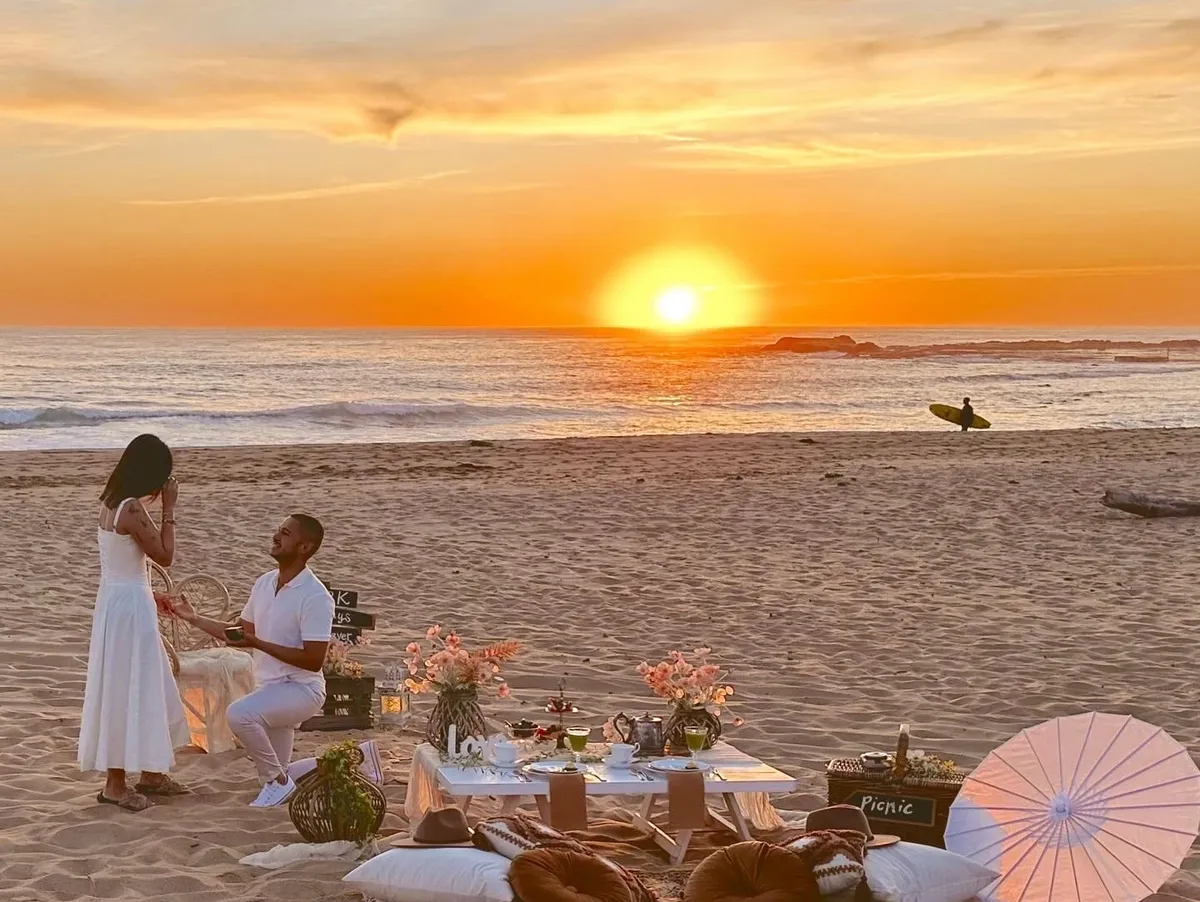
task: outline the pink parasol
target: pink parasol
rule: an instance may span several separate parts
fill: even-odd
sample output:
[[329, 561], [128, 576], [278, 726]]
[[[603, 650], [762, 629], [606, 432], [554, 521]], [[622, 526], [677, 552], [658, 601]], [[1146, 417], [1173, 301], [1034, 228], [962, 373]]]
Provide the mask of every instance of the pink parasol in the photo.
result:
[[1053, 720], [1024, 731], [989, 755], [965, 782], [950, 812], [945, 837], [946, 847], [1002, 874], [981, 896], [983, 900], [1011, 902], [1138, 902], [1153, 894], [1176, 872], [1200, 830], [1200, 772], [1185, 748], [1159, 728], [1124, 715], [1086, 714]]

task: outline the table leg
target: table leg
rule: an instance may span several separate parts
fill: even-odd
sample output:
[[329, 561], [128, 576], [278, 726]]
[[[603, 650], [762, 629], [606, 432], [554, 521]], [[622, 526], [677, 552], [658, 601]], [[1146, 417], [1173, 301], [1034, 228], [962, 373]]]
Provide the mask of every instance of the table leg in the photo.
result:
[[467, 796], [455, 800], [458, 804], [458, 806], [462, 811], [465, 816], [468, 812], [473, 801], [473, 796]]
[[500, 815], [505, 816], [513, 814], [518, 808], [521, 800], [520, 796], [504, 796], [500, 808]]
[[723, 796], [724, 803], [733, 821], [736, 828], [735, 832], [744, 841], [751, 841], [753, 837], [739, 803], [735, 794], [729, 793], [725, 793]]
[[677, 837], [673, 838], [652, 822], [652, 815], [659, 799], [657, 795], [648, 795], [637, 815], [633, 819], [635, 825], [650, 832], [658, 846], [668, 853], [670, 862], [674, 866], [680, 865], [684, 861], [693, 832], [692, 830], [679, 830]]
[[548, 825], [550, 822], [551, 811], [548, 796], [538, 795], [535, 798], [541, 820]]

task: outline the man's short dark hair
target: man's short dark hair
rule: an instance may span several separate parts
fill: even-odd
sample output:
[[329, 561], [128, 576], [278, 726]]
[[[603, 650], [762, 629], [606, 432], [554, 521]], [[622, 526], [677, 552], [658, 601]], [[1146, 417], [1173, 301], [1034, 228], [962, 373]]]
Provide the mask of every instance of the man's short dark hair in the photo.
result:
[[319, 520], [310, 515], [302, 513], [294, 513], [289, 516], [297, 524], [305, 539], [313, 544], [313, 548], [311, 554], [315, 554], [321, 546], [324, 536], [324, 529]]

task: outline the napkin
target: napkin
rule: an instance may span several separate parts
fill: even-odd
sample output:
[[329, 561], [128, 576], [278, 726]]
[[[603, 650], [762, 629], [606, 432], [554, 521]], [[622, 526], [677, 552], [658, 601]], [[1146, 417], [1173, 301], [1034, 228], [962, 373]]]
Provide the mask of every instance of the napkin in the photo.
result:
[[678, 830], [689, 830], [705, 828], [707, 821], [707, 808], [705, 798], [705, 780], [702, 772], [672, 772], [667, 776], [668, 790], [669, 827]]
[[588, 825], [585, 780], [584, 773], [558, 773], [549, 775], [550, 826], [559, 831], [566, 832], [586, 830]]

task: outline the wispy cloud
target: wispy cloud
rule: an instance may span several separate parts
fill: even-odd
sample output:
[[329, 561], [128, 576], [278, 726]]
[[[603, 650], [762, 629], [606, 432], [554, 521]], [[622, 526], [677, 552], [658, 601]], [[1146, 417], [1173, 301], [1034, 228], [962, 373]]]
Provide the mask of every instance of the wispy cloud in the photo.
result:
[[544, 182], [529, 182], [493, 185], [461, 185], [453, 187], [452, 190], [457, 193], [480, 195], [498, 195], [534, 191], [549, 190], [564, 187], [563, 183], [546, 181]]
[[124, 201], [128, 205], [158, 207], [204, 206], [211, 205], [220, 206], [301, 201], [384, 192], [417, 186], [439, 180], [468, 174], [469, 170], [451, 170], [419, 176], [383, 181], [358, 182], [334, 186], [311, 188], [280, 192], [233, 195], [223, 195], [176, 199], [145, 199]]
[[[725, 0], [574, 0], [569, 9], [543, 0], [412, 0], [393, 8], [352, 0], [333, 6], [313, 0], [267, 0], [248, 6], [178, 0], [168, 21], [150, 0], [130, 0], [102, 16], [87, 3], [31, 5], [6, 40], [21, 51], [0, 59], [0, 118], [88, 127], [169, 130], [238, 129], [315, 132], [339, 140], [397, 142], [407, 135], [450, 135], [469, 138], [651, 139], [661, 146], [664, 166], [752, 171], [888, 165], [956, 157], [1105, 152], [1185, 145], [1200, 138], [1200, 23], [1186, 0], [1117, 0], [1107, 3], [1010, 0], [999, 17], [914, 3], [898, 14], [890, 4], [802, 0], [748, 0], [735, 9]], [[205, 197], [188, 203], [257, 202]]]

